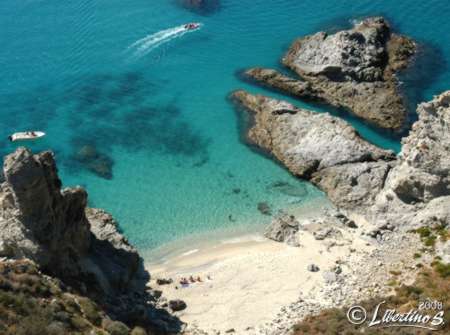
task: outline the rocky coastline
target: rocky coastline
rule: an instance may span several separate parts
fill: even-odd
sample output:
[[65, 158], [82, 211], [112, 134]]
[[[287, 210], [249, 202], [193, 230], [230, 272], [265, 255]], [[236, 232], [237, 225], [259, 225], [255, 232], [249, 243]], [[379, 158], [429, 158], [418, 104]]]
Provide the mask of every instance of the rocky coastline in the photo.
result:
[[352, 29], [340, 31], [334, 34], [323, 32], [300, 38], [293, 42], [286, 54], [282, 59], [282, 63], [296, 74], [299, 78], [293, 78], [272, 69], [258, 68], [250, 69], [244, 72], [244, 76], [262, 84], [276, 89], [299, 98], [313, 99], [324, 102], [335, 107], [343, 108], [375, 126], [391, 130], [399, 130], [405, 127], [407, 120], [407, 114], [406, 103], [398, 88], [398, 81], [396, 74], [407, 67], [416, 51], [416, 44], [410, 38], [393, 33], [388, 22], [384, 18], [378, 17], [365, 19], [355, 24]]
[[[306, 317], [320, 314], [324, 309], [349, 307], [356, 302], [381, 296], [390, 296], [396, 285], [412, 285], [422, 267], [448, 269], [450, 218], [450, 162], [448, 158], [450, 150], [450, 91], [445, 92], [428, 102], [420, 104], [417, 109], [418, 119], [413, 125], [409, 135], [402, 139], [402, 151], [396, 157], [392, 152], [380, 149], [360, 138], [354, 129], [344, 121], [327, 114], [320, 114], [298, 108], [289, 103], [240, 90], [233, 93], [232, 97], [241, 112], [250, 114], [246, 135], [250, 143], [257, 146], [282, 163], [294, 175], [309, 180], [325, 192], [335, 208], [314, 219], [303, 219], [289, 213], [279, 213], [266, 229], [265, 236], [270, 239], [300, 249], [311, 248], [311, 237], [330, 251], [335, 253], [343, 246], [348, 246], [347, 255], [337, 261], [335, 266], [323, 269], [312, 262], [308, 267], [308, 271], [320, 273], [324, 279], [318, 291], [303, 290], [298, 300], [282, 308], [275, 319], [248, 334], [291, 334], [294, 326]], [[357, 248], [348, 241], [365, 241]]]
[[[267, 238], [304, 250], [311, 236], [332, 250], [347, 243], [346, 234], [353, 235], [352, 241], [360, 238], [372, 247], [369, 251], [351, 246], [345, 260], [337, 264], [338, 268], [322, 269], [314, 264], [308, 266], [308, 271], [322, 273], [325, 283], [319, 293], [315, 292], [302, 294], [298, 301], [282, 308], [276, 318], [254, 334], [290, 334], [294, 324], [309, 315], [319, 314], [324, 308], [348, 306], [352, 303], [382, 295], [392, 294], [394, 282], [412, 283], [422, 266], [435, 266], [437, 261], [448, 259], [448, 233], [450, 226], [450, 160], [450, 90], [417, 107], [418, 120], [413, 124], [409, 134], [402, 139], [402, 149], [398, 155], [366, 142], [349, 123], [327, 113], [316, 113], [283, 101], [237, 89], [231, 96], [247, 125], [244, 135], [249, 144], [258, 148], [278, 161], [297, 177], [308, 180], [325, 192], [335, 208], [312, 220], [299, 218], [289, 213], [277, 214], [264, 234]], [[381, 18], [369, 18], [355, 25], [353, 29], [330, 35], [323, 32], [296, 40], [282, 61], [303, 79], [294, 79], [271, 69], [254, 68], [245, 72], [246, 78], [302, 99], [318, 99], [333, 106], [344, 107], [367, 121], [385, 129], [400, 129], [405, 125], [406, 117], [405, 105], [397, 89], [396, 71], [406, 67], [416, 47], [412, 40], [392, 33], [386, 21]], [[440, 238], [433, 235], [432, 231], [439, 231]], [[413, 232], [422, 232], [419, 237]], [[444, 261], [442, 267], [449, 267]]]
[[327, 114], [319, 114], [297, 108], [289, 103], [262, 96], [256, 96], [243, 91], [233, 92], [233, 97], [238, 104], [246, 108], [253, 118], [247, 133], [248, 139], [254, 144], [271, 154], [297, 176], [309, 180], [323, 190], [338, 209], [348, 213], [364, 214], [365, 219], [375, 227], [385, 230], [399, 229], [403, 231], [425, 225], [430, 226], [440, 222], [445, 224], [449, 222], [450, 181], [448, 177], [450, 162], [447, 157], [450, 148], [449, 140], [450, 91], [445, 92], [430, 101], [419, 105], [417, 111], [419, 119], [413, 126], [408, 136], [402, 140], [402, 150], [396, 158], [392, 152], [380, 149], [360, 138], [352, 127], [344, 121]]
[[[369, 143], [348, 122], [327, 113], [317, 113], [281, 100], [238, 90], [232, 93], [232, 99], [247, 121], [245, 135], [247, 141], [271, 156], [297, 177], [310, 181], [325, 193], [332, 204], [331, 208], [313, 208], [317, 215], [307, 218], [289, 211], [273, 213], [263, 201], [257, 207], [262, 213], [273, 216], [272, 223], [265, 229], [265, 240], [224, 243], [200, 250], [193, 250], [159, 266], [156, 277], [152, 279], [139, 253], [118, 230], [117, 222], [107, 211], [87, 207], [87, 192], [79, 187], [63, 189], [58, 174], [54, 155], [50, 152], [34, 153], [22, 147], [4, 158], [3, 180], [0, 186], [0, 317], [7, 316], [8, 323], [0, 324], [0, 333], [11, 334], [59, 334], [93, 334], [136, 335], [169, 334], [203, 335], [214, 334], [281, 335], [292, 334], [297, 323], [328, 308], [345, 307], [365, 299], [389, 295], [398, 283], [413, 283], [421, 267], [442, 265], [444, 274], [449, 276], [450, 246], [450, 90], [417, 107], [418, 118], [408, 135], [403, 138], [399, 155]], [[282, 62], [302, 79], [295, 79], [271, 69], [253, 68], [244, 73], [248, 78], [299, 98], [319, 100], [335, 107], [342, 107], [376, 126], [391, 130], [400, 130], [408, 123], [405, 102], [398, 89], [397, 73], [408, 65], [417, 47], [410, 38], [394, 34], [385, 19], [377, 17], [363, 20], [350, 29], [331, 34], [323, 32], [295, 40]], [[181, 1], [183, 5], [198, 10], [208, 1]], [[89, 149], [84, 161], [102, 159], [100, 155]]]

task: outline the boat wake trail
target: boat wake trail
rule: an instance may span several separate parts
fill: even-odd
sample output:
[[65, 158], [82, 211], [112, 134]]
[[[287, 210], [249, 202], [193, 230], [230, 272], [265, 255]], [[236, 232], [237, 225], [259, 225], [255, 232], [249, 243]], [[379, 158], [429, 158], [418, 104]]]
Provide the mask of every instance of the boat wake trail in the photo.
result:
[[127, 53], [131, 53], [131, 58], [135, 60], [143, 57], [152, 51], [160, 46], [169, 42], [173, 40], [181, 37], [187, 33], [194, 31], [187, 29], [185, 25], [179, 26], [163, 30], [140, 39], [130, 45], [126, 50]]

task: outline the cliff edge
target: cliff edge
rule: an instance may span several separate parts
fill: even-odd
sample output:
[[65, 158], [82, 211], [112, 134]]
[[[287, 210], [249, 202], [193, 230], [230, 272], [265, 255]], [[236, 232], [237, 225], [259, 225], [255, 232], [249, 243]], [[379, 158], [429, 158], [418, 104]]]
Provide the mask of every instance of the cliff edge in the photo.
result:
[[117, 230], [117, 224], [111, 216], [103, 210], [87, 208], [87, 192], [79, 187], [62, 189], [62, 184], [58, 176], [54, 156], [50, 151], [34, 154], [26, 148], [18, 148], [15, 152], [5, 157], [4, 164], [4, 174], [5, 180], [0, 186], [0, 255], [5, 262], [28, 261], [42, 273], [58, 280], [70, 291], [85, 297], [102, 308], [106, 319], [121, 321], [130, 326], [139, 325], [148, 330], [164, 333], [179, 331], [181, 323], [164, 310], [159, 310], [153, 305], [156, 299], [146, 285], [150, 276], [143, 266], [142, 260], [138, 253]]

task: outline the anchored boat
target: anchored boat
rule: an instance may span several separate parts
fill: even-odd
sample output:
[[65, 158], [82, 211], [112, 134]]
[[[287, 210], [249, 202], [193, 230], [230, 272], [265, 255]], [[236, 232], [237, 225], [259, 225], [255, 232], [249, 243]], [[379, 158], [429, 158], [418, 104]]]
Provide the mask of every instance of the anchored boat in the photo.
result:
[[9, 136], [8, 138], [11, 142], [23, 140], [32, 140], [40, 138], [46, 135], [45, 132], [39, 131], [27, 131], [25, 132], [17, 132]]

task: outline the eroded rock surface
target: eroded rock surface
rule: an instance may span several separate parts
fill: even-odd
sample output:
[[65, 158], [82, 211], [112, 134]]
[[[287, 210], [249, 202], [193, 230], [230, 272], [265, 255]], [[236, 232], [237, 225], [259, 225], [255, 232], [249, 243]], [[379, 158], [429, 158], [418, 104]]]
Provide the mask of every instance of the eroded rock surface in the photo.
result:
[[267, 238], [274, 240], [278, 242], [284, 242], [292, 246], [299, 246], [300, 244], [299, 239], [297, 234], [299, 230], [299, 223], [296, 219], [295, 216], [282, 212], [275, 217], [267, 228], [264, 234]]
[[117, 225], [112, 216], [102, 210], [86, 208], [87, 202], [87, 193], [80, 187], [62, 189], [54, 158], [52, 152], [44, 152], [34, 155], [28, 149], [18, 148], [15, 152], [5, 157], [4, 164], [5, 181], [0, 185], [0, 256], [9, 259], [29, 259], [36, 263], [44, 273], [57, 278], [81, 294], [87, 296], [103, 307], [108, 317], [164, 331], [178, 331], [181, 323], [166, 312], [157, 309], [151, 304], [155, 299], [145, 288], [150, 276], [145, 270], [139, 254], [117, 230]]
[[351, 125], [340, 119], [325, 113], [316, 113], [303, 109], [298, 108], [289, 103], [259, 95], [253, 95], [243, 91], [234, 92], [232, 97], [252, 115], [251, 128], [247, 131], [247, 136], [250, 142], [270, 153], [280, 161], [295, 175], [310, 180], [329, 194], [332, 201], [340, 207], [347, 208], [369, 204], [382, 187], [391, 161], [395, 159], [393, 152], [380, 149], [361, 138]]
[[371, 212], [372, 220], [377, 221], [384, 220], [394, 226], [405, 224], [416, 226], [438, 224], [450, 224], [450, 181], [449, 177], [450, 161], [450, 90], [436, 97], [432, 101], [420, 104], [417, 109], [419, 119], [413, 126], [409, 135], [402, 140], [402, 149], [395, 166], [391, 170], [388, 175], [383, 189], [378, 196]]
[[263, 84], [267, 86], [290, 94], [297, 97], [313, 98], [316, 96], [316, 92], [313, 92], [311, 86], [308, 82], [295, 79], [288, 76], [284, 75], [277, 71], [272, 69], [262, 68], [253, 68], [244, 72], [244, 78], [248, 80], [254, 80]]
[[371, 226], [367, 234], [372, 237], [379, 237], [386, 231], [391, 231], [398, 228], [409, 229], [423, 226], [450, 225], [450, 220], [450, 90], [419, 106], [417, 110], [419, 119], [413, 126], [408, 136], [402, 140], [403, 147], [397, 158], [391, 152], [380, 149], [361, 139], [352, 127], [344, 121], [326, 114], [319, 114], [300, 109], [286, 102], [238, 91], [234, 93], [233, 97], [250, 112], [253, 119], [247, 133], [249, 140], [253, 143], [272, 154], [297, 176], [308, 179], [325, 191], [330, 199], [339, 209], [361, 214]]
[[404, 101], [397, 87], [398, 81], [395, 76], [398, 71], [405, 68], [415, 51], [416, 47], [414, 42], [409, 38], [392, 33], [389, 24], [381, 17], [367, 18], [349, 30], [340, 31], [334, 34], [323, 32], [301, 38], [294, 42], [282, 60], [283, 64], [290, 68], [301, 77], [303, 81], [293, 79], [281, 74], [274, 70], [257, 68], [248, 70], [245, 75], [255, 80], [298, 97], [316, 98], [337, 107], [342, 107], [369, 122], [383, 128], [398, 130], [404, 126], [407, 113]]

